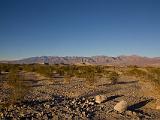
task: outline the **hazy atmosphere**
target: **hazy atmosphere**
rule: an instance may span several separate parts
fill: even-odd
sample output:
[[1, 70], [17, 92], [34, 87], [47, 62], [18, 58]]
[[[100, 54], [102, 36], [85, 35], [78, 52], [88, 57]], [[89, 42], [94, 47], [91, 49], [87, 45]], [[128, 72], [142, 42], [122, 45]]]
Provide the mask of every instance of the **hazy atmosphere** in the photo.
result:
[[160, 56], [159, 52], [160, 50], [160, 39], [160, 2], [156, 0], [99, 0], [48, 0], [47, 1], [41, 0], [0, 0], [0, 60], [12, 59], [16, 59], [35, 56], [43, 56], [47, 55], [52, 56], [83, 56], [106, 55], [110, 56], [127, 55], [137, 54], [139, 55], [152, 57], [156, 56]]

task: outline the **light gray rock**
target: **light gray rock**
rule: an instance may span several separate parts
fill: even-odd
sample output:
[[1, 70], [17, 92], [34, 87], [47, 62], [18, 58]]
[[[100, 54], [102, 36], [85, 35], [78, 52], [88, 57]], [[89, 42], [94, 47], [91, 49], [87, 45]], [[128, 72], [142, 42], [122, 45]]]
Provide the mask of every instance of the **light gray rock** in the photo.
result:
[[119, 111], [117, 112], [122, 113], [126, 111], [128, 107], [128, 103], [125, 101], [123, 100], [119, 102], [114, 106], [114, 110]]

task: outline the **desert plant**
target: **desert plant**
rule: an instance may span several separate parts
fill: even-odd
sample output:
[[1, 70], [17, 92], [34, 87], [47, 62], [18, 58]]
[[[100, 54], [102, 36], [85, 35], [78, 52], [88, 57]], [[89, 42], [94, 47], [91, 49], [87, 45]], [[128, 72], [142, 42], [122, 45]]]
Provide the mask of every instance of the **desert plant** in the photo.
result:
[[24, 79], [20, 74], [19, 76], [19, 72], [15, 71], [10, 71], [8, 75], [7, 76], [7, 84], [11, 86], [12, 90], [12, 95], [11, 93], [9, 100], [10, 100], [9, 102], [11, 103], [19, 101], [17, 100], [22, 100], [25, 94], [28, 90], [29, 88], [25, 83], [23, 80]]
[[65, 75], [64, 78], [64, 83], [69, 84], [71, 81], [71, 76], [69, 75]]
[[96, 77], [94, 72], [90, 72], [89, 74], [88, 71], [85, 75], [86, 83], [86, 85], [93, 86], [94, 86], [94, 85], [96, 82]]
[[116, 72], [111, 72], [109, 75], [109, 79], [111, 80], [111, 84], [116, 84], [117, 83], [119, 78], [119, 74]]
[[126, 71], [126, 73], [125, 74], [129, 76], [133, 76], [139, 78], [145, 78], [147, 75], [146, 71], [136, 68], [132, 68], [131, 70]]

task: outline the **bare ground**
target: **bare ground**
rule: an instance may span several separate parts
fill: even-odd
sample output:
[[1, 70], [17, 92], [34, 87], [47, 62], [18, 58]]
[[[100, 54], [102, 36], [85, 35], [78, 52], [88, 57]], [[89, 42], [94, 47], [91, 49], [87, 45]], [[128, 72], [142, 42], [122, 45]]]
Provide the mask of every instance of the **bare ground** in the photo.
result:
[[[83, 79], [76, 78], [72, 78], [71, 83], [64, 83], [62, 78], [57, 78], [49, 79], [33, 73], [27, 73], [26, 76], [29, 80], [26, 81], [31, 88], [25, 96], [24, 101], [20, 103], [13, 105], [9, 108], [7, 108], [0, 113], [7, 119], [13, 118], [30, 119], [41, 119], [48, 120], [46, 119], [61, 120], [85, 120], [89, 119], [98, 120], [141, 120], [160, 120], [160, 111], [155, 109], [157, 105], [157, 101], [159, 101], [158, 96], [154, 91], [153, 86], [150, 84], [145, 82], [141, 82], [135, 79], [131, 79], [121, 78], [117, 84], [113, 85], [109, 84], [109, 80], [103, 78], [97, 80], [96, 84], [94, 86], [90, 86], [86, 85]], [[117, 112], [113, 109], [116, 104], [122, 100], [127, 101], [128, 105], [128, 110], [121, 114]], [[105, 95], [106, 99], [103, 103], [99, 104], [95, 104], [94, 97], [97, 95]], [[1, 99], [3, 99], [4, 95], [3, 97], [1, 93]], [[15, 117], [15, 114], [20, 115]], [[10, 116], [7, 114], [13, 114]]]

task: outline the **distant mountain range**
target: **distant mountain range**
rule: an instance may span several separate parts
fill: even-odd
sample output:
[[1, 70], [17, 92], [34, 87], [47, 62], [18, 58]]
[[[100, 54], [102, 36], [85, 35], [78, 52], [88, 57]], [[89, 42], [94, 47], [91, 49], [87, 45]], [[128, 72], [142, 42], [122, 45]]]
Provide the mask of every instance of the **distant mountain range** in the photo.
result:
[[1, 61], [1, 63], [21, 64], [30, 64], [37, 63], [41, 64], [45, 63], [54, 64], [75, 64], [79, 65], [83, 64], [92, 65], [113, 65], [126, 66], [130, 65], [145, 66], [160, 66], [160, 57], [156, 57], [152, 58], [139, 56], [135, 55], [131, 55], [133, 56], [121, 56], [115, 57], [101, 56], [83, 57], [72, 57], [68, 56], [64, 57], [50, 56], [32, 57], [19, 60], [9, 61]]

